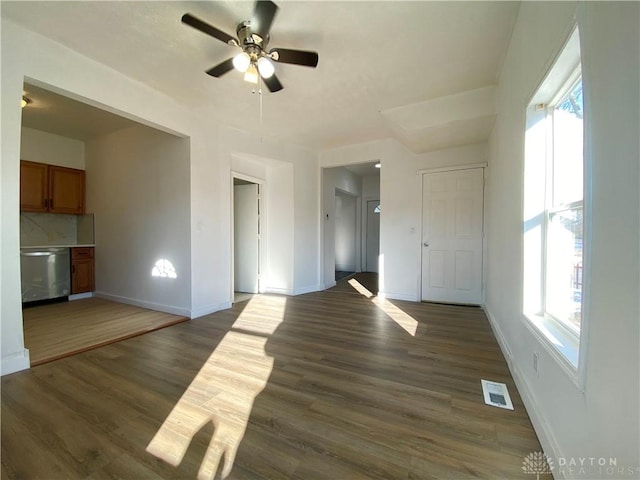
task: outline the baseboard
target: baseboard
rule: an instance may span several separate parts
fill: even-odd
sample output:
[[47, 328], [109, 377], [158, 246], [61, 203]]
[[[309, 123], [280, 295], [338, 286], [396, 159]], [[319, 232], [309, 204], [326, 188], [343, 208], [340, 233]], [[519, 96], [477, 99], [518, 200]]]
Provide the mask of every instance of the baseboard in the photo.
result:
[[393, 300], [407, 301], [414, 302], [418, 302], [421, 300], [414, 295], [399, 293], [379, 291], [377, 296], [382, 299]]
[[294, 295], [294, 291], [290, 289], [281, 288], [275, 287], [267, 287], [266, 289], [266, 293], [285, 295], [289, 296]]
[[333, 281], [330, 281], [324, 284], [323, 290], [326, 290], [333, 287], [337, 285], [337, 283], [334, 279]]
[[335, 270], [336, 271], [353, 272], [357, 272], [356, 271], [355, 265], [337, 265], [336, 263]]
[[[554, 461], [559, 458], [563, 458], [558, 444], [551, 428], [545, 417], [541, 411], [529, 385], [516, 364], [513, 357], [507, 341], [499, 325], [485, 304], [483, 309], [489, 321], [490, 326], [505, 358], [517, 389], [522, 399], [528, 414], [542, 447], [543, 451]], [[554, 478], [566, 478], [563, 472], [556, 472], [555, 469], [552, 473]]]
[[295, 289], [294, 291], [294, 295], [300, 295], [314, 292], [321, 291], [322, 290], [322, 286], [314, 285], [311, 286], [303, 287]]
[[2, 376], [31, 368], [30, 367], [30, 357], [28, 349], [24, 349], [18, 352], [1, 357], [1, 364], [0, 373]]
[[232, 307], [232, 301], [228, 301], [218, 304], [213, 304], [198, 308], [198, 309], [191, 310], [190, 315], [191, 320], [197, 318], [217, 312], [223, 310], [228, 309]]
[[176, 307], [173, 306], [138, 300], [120, 296], [108, 294], [101, 292], [94, 292], [94, 296], [104, 299], [148, 309], [187, 317], [191, 317], [191, 312], [189, 309]]
[[84, 293], [69, 295], [68, 300], [71, 301], [89, 298], [93, 297], [93, 292], [88, 292]]

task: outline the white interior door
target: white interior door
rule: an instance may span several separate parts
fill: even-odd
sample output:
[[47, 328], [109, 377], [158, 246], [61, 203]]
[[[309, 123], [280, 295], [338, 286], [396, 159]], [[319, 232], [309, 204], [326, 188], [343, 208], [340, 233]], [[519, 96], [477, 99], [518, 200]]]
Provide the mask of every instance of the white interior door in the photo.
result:
[[370, 272], [378, 272], [379, 264], [380, 222], [380, 200], [369, 200], [367, 204], [366, 231], [366, 248], [365, 271]]
[[482, 304], [483, 208], [483, 168], [473, 169], [423, 175], [422, 289], [422, 301], [428, 301], [467, 304]]
[[259, 293], [259, 193], [257, 184], [234, 185], [234, 290], [238, 292]]

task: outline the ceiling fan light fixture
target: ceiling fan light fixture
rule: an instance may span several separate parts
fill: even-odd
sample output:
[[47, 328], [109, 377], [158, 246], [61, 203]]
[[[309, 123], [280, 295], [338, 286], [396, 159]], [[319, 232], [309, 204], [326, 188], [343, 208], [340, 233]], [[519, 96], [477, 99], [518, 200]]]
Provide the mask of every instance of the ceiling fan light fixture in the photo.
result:
[[271, 77], [275, 73], [275, 68], [273, 64], [269, 59], [265, 57], [260, 57], [257, 62], [257, 67], [261, 76], [266, 79]]
[[246, 72], [249, 67], [251, 63], [251, 58], [246, 52], [242, 52], [233, 57], [233, 65], [235, 69], [241, 72]]
[[247, 68], [245, 72], [244, 79], [245, 81], [250, 83], [257, 84], [258, 82], [258, 71], [255, 65], [256, 64], [250, 64], [248, 68]]

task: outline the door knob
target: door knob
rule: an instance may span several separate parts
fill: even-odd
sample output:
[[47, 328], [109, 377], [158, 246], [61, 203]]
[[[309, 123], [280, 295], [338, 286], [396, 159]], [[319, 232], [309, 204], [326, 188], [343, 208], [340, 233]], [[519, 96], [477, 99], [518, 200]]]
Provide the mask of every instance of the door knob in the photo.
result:
[[425, 242], [423, 243], [424, 247], [429, 247], [429, 243], [427, 242]]

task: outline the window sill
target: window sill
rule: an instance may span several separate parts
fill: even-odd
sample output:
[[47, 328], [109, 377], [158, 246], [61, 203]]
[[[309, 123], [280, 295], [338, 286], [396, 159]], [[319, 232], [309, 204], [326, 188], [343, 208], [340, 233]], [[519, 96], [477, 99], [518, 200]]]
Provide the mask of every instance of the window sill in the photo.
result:
[[554, 321], [541, 315], [529, 314], [524, 314], [526, 321], [525, 323], [529, 329], [547, 349], [552, 356], [582, 391], [578, 376], [579, 339], [560, 326]]

